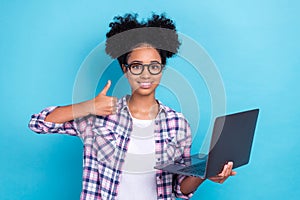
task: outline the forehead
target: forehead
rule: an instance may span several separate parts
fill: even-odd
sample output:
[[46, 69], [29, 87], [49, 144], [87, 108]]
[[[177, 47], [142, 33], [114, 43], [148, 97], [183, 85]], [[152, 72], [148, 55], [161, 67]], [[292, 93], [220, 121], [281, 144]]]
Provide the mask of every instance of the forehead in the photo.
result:
[[128, 56], [128, 60], [127, 58], [128, 63], [132, 62], [133, 61], [140, 61], [145, 63], [153, 61], [156, 61], [161, 62], [161, 58], [159, 53], [156, 49], [151, 46], [147, 45], [148, 46], [140, 46], [133, 49]]

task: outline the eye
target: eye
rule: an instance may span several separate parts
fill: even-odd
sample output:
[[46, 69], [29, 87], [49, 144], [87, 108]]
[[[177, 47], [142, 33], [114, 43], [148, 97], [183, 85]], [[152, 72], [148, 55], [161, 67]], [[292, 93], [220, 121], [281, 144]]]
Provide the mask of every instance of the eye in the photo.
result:
[[151, 70], [160, 70], [161, 69], [161, 65], [157, 63], [153, 64], [150, 65]]
[[130, 65], [130, 68], [134, 70], [138, 70], [142, 69], [142, 65], [137, 63], [134, 63]]

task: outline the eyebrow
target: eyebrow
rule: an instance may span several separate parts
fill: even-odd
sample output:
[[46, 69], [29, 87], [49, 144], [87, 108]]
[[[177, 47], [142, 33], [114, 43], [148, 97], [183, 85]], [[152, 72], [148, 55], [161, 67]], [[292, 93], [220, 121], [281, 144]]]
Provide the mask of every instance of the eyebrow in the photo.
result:
[[[143, 62], [138, 60], [134, 60], [130, 63], [134, 63], [143, 64]], [[154, 60], [149, 63], [161, 63], [159, 61], [155, 60]]]

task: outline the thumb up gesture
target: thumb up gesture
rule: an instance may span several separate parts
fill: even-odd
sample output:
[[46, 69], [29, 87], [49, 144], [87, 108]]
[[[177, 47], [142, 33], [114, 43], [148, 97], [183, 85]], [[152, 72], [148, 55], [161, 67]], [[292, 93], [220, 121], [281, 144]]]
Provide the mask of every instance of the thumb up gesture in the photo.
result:
[[96, 115], [103, 116], [108, 115], [115, 114], [117, 109], [117, 98], [115, 97], [106, 96], [106, 94], [109, 89], [111, 85], [111, 81], [109, 79], [107, 83], [101, 92], [92, 100], [93, 104], [92, 108], [90, 113]]

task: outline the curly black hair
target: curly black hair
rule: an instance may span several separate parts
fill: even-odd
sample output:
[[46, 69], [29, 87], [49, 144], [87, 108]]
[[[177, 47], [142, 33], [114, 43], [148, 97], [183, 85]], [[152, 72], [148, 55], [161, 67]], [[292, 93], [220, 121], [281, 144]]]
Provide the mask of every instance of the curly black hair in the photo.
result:
[[132, 50], [142, 44], [147, 44], [157, 49], [160, 55], [162, 60], [162, 64], [166, 64], [166, 59], [171, 57], [178, 52], [180, 44], [176, 30], [176, 27], [173, 21], [165, 16], [165, 14], [158, 15], [153, 13], [151, 18], [146, 19], [148, 20], [137, 21], [138, 14], [126, 14], [123, 16], [117, 16], [113, 18], [114, 22], [109, 23], [110, 31], [106, 35], [107, 38], [106, 43], [106, 53], [112, 57], [113, 59], [117, 58], [120, 65], [127, 64], [127, 60], [128, 56]]

